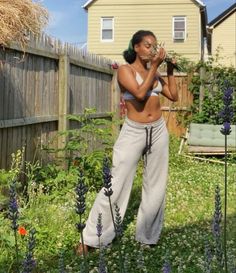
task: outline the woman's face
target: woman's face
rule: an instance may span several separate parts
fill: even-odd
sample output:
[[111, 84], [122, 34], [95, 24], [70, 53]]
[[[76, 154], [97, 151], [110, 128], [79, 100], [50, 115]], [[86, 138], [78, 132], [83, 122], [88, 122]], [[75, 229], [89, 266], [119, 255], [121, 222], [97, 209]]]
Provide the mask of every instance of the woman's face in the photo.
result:
[[135, 45], [134, 48], [134, 49], [139, 57], [142, 59], [146, 59], [144, 58], [150, 56], [153, 45], [155, 48], [155, 46], [157, 43], [157, 42], [156, 38], [150, 35], [147, 36], [144, 36], [141, 42], [140, 43]]

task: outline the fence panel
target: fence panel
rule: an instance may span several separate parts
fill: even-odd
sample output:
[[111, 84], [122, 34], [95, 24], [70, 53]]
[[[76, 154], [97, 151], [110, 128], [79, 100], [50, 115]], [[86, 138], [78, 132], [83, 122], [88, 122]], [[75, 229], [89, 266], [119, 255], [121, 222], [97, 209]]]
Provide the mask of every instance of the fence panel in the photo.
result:
[[[25, 151], [23, 160], [31, 161], [38, 160], [45, 162], [51, 159], [49, 155], [41, 149], [48, 144], [50, 140], [54, 138], [60, 128], [67, 129], [76, 126], [66, 121], [66, 114], [81, 114], [85, 108], [95, 107], [101, 116], [106, 116], [106, 112], [112, 111], [111, 91], [111, 84], [113, 72], [110, 66], [111, 61], [107, 59], [83, 52], [75, 47], [60, 42], [44, 35], [36, 40], [32, 39], [25, 53], [16, 45], [12, 44], [10, 48], [0, 49], [0, 168], [9, 168], [11, 163], [11, 154], [24, 147]], [[68, 89], [68, 109], [66, 109], [64, 97], [60, 97], [60, 92], [64, 92]], [[60, 61], [64, 55], [68, 62], [68, 66], [60, 67]], [[51, 147], [56, 148], [60, 147], [60, 141], [54, 141]], [[68, 124], [61, 128], [60, 124]]]
[[[177, 102], [172, 102], [166, 98], [162, 96], [161, 97], [161, 102], [163, 115], [166, 121], [169, 132], [177, 136], [181, 136], [185, 133], [186, 129], [183, 122], [186, 116], [190, 114], [190, 106], [192, 105], [193, 101], [193, 95], [188, 89], [189, 84], [191, 80], [191, 75], [189, 75], [185, 73], [176, 73], [175, 75], [177, 87], [178, 94], [179, 98]], [[167, 82], [167, 77], [163, 72], [163, 77]]]

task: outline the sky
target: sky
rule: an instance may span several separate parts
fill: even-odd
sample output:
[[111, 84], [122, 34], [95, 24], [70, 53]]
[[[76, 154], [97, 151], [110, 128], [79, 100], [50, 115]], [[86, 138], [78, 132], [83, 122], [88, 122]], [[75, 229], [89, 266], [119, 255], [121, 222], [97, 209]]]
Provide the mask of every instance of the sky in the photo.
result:
[[[50, 18], [49, 24], [45, 30], [46, 33], [53, 37], [61, 40], [61, 41], [70, 43], [82, 48], [85, 44], [87, 39], [87, 12], [81, 6], [87, 2], [86, 0], [42, 0], [42, 4], [47, 8], [49, 12]], [[208, 23], [216, 17], [226, 9], [236, 2], [236, 0], [201, 0], [207, 6]]]

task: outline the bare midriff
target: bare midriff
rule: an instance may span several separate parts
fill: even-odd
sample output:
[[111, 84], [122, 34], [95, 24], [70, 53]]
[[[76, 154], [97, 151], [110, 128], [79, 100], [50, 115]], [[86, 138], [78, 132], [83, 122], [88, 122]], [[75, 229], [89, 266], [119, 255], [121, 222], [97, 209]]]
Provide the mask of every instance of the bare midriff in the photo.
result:
[[161, 109], [160, 106], [160, 100], [158, 96], [151, 96], [149, 97], [143, 101], [133, 100], [127, 100], [125, 101], [127, 109], [127, 117], [132, 120], [137, 122], [144, 123], [148, 123], [153, 122], [159, 119], [162, 115]]

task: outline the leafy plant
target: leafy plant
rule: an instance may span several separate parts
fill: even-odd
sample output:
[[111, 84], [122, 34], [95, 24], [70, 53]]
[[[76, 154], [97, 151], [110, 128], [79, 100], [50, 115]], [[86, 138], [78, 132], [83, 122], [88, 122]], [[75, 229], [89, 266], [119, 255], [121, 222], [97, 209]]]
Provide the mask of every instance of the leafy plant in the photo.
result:
[[[216, 64], [215, 60], [212, 58], [205, 62], [199, 62], [197, 69], [198, 72], [202, 66], [205, 70], [204, 79], [201, 79], [199, 73], [195, 73], [192, 79], [189, 89], [193, 94], [194, 99], [192, 109], [192, 117], [191, 121], [198, 123], [221, 124], [222, 120], [219, 113], [223, 106], [222, 95], [222, 90], [224, 90], [226, 81], [234, 89], [233, 93], [233, 97], [236, 98], [236, 70], [232, 67], [224, 67]], [[199, 105], [200, 87], [202, 84], [204, 87], [204, 98], [202, 104], [202, 108], [200, 112]], [[234, 100], [232, 107], [236, 110], [236, 100]], [[236, 124], [236, 116], [234, 116], [231, 123]]]
[[[19, 150], [11, 155], [12, 158], [10, 170], [9, 171], [2, 169], [0, 169], [0, 212], [5, 211], [8, 205], [9, 201], [9, 197], [10, 185], [13, 180], [17, 181], [22, 171], [22, 161], [24, 150], [24, 149], [20, 150]], [[21, 187], [21, 183], [16, 182], [15, 186], [16, 188], [17, 189]]]
[[[114, 127], [120, 124], [116, 121], [112, 120], [112, 113], [108, 113], [108, 118], [101, 118], [96, 115], [96, 109], [87, 107], [81, 115], [68, 115], [68, 118], [73, 127], [77, 129], [71, 129], [63, 132], [59, 132], [59, 135], [63, 135], [67, 137], [66, 145], [60, 150], [66, 153], [67, 168], [69, 172], [74, 172], [74, 169], [83, 171], [86, 185], [92, 187], [98, 191], [102, 185], [102, 162], [105, 155], [111, 158], [113, 142], [115, 138], [114, 131]], [[54, 154], [59, 150], [53, 150]], [[57, 162], [58, 166], [60, 166], [60, 161]], [[50, 148], [47, 149], [52, 152]]]

